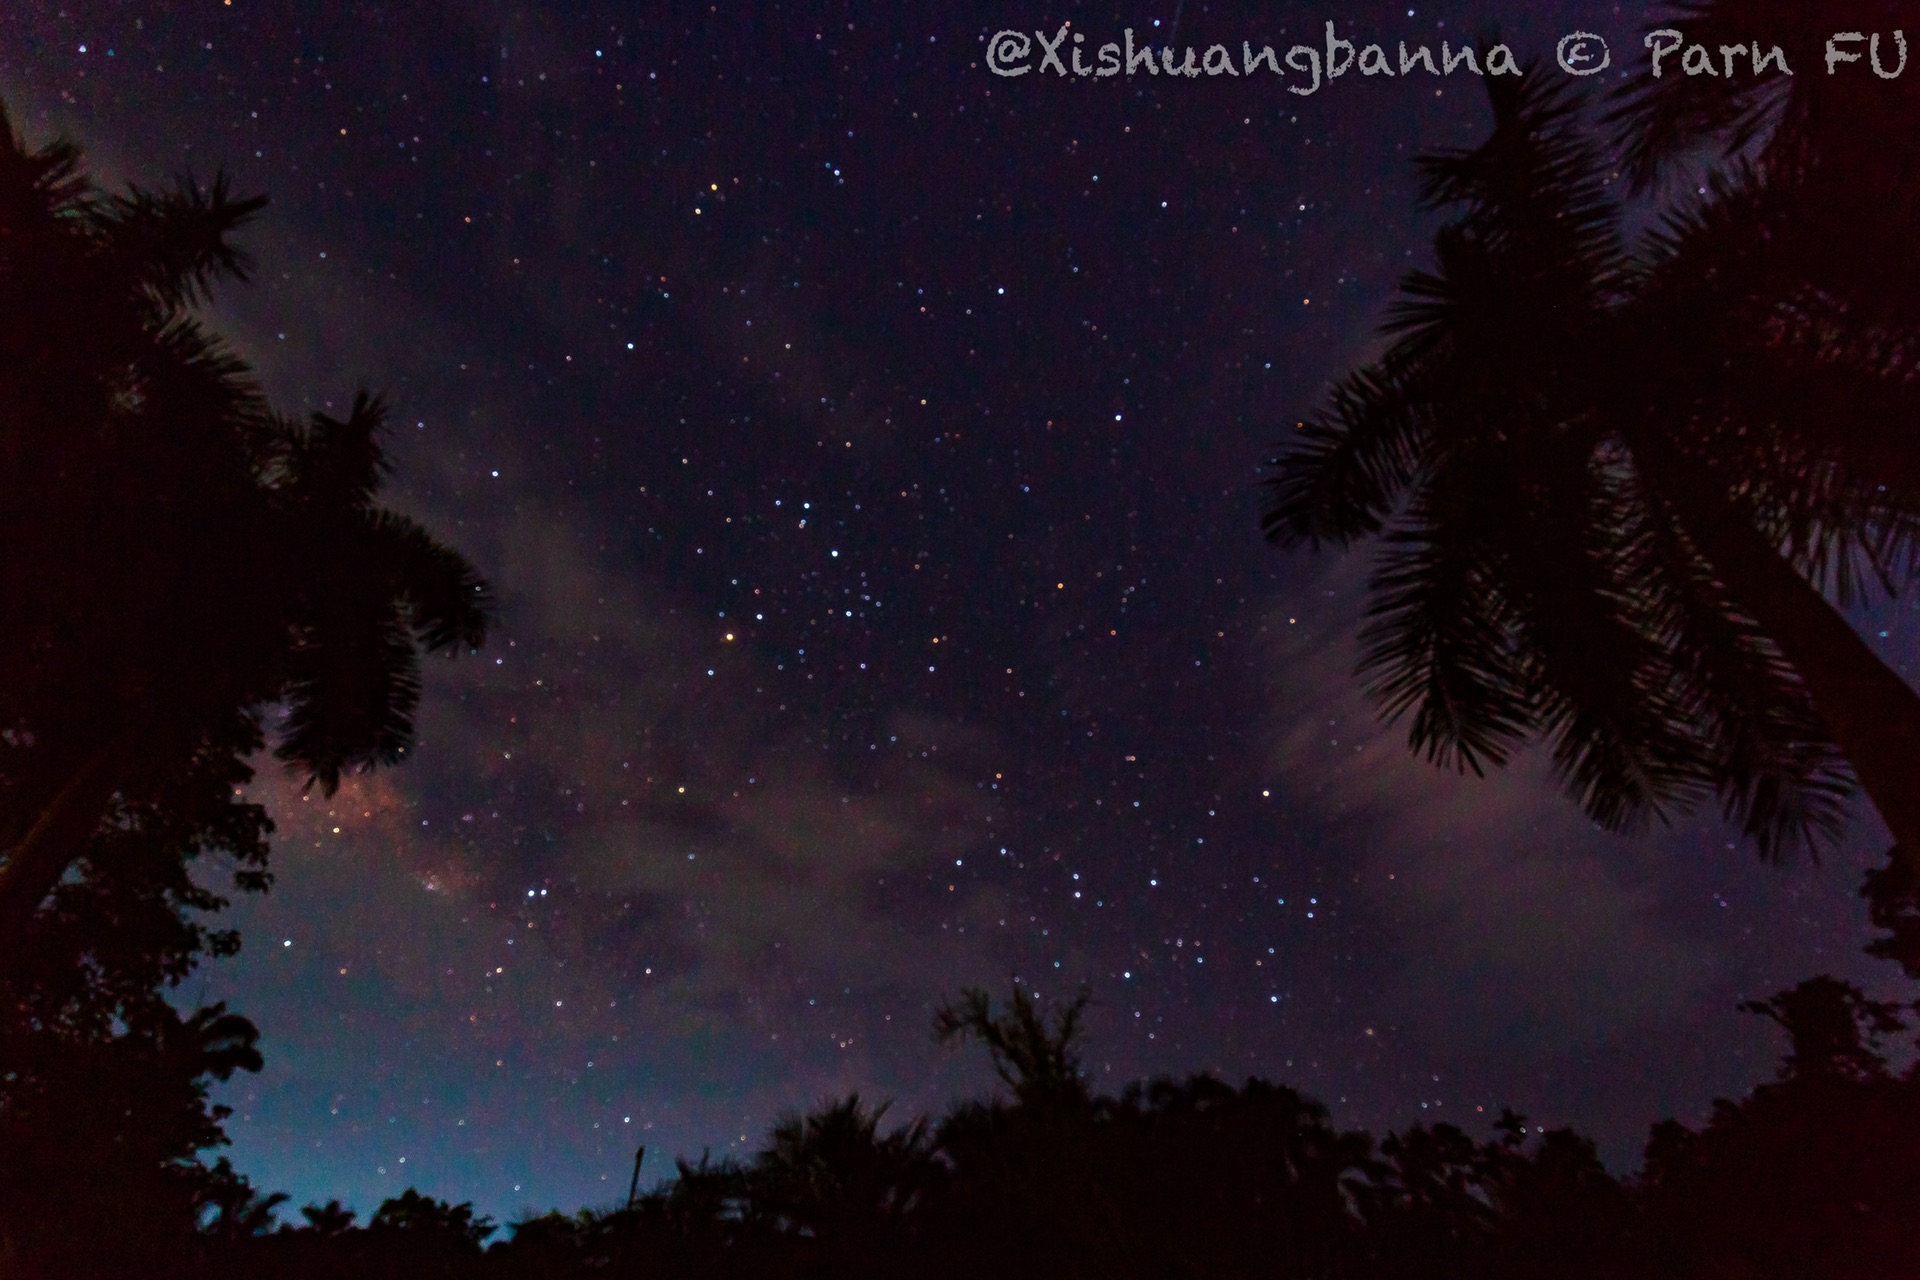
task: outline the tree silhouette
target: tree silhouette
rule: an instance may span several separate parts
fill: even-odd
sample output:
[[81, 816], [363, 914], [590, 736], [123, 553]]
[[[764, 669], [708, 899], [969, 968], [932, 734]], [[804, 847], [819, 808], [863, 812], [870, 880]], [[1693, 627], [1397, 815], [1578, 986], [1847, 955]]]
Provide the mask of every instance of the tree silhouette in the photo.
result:
[[[1000, 1011], [984, 990], [970, 987], [938, 1007], [932, 1024], [936, 1042], [950, 1044], [974, 1040], [987, 1049], [995, 1073], [1012, 1093], [1012, 1104], [1000, 1099], [956, 1105], [935, 1128], [935, 1143], [952, 1170], [926, 1230], [931, 1253], [949, 1259], [947, 1274], [1121, 1275], [1126, 1267], [1122, 1214], [1111, 1187], [1096, 1172], [1105, 1165], [1092, 1095], [1080, 1070], [1079, 1039], [1087, 992], [1065, 1005], [1045, 1005], [1017, 983]], [[982, 1232], [980, 1223], [996, 1223], [995, 1231]]]
[[1745, 1008], [1779, 1023], [1791, 1046], [1777, 1081], [1762, 1085], [1740, 1102], [1719, 1100], [1708, 1123], [1698, 1131], [1670, 1120], [1654, 1127], [1639, 1188], [1647, 1257], [1640, 1273], [1655, 1276], [1744, 1275], [1769, 1280], [1800, 1276], [1888, 1276], [1910, 1274], [1920, 1251], [1920, 1227], [1910, 1210], [1920, 1187], [1920, 1077], [1913, 1069], [1897, 1076], [1875, 1046], [1903, 1024], [1894, 1006], [1870, 1000], [1849, 983], [1821, 976]]
[[[1910, 383], [1915, 329], [1920, 326], [1920, 268], [1910, 251], [1911, 229], [1920, 213], [1920, 88], [1911, 76], [1886, 76], [1874, 73], [1728, 78], [1710, 88], [1695, 76], [1650, 77], [1617, 91], [1614, 113], [1631, 178], [1640, 191], [1694, 167], [1703, 154], [1734, 163], [1727, 227], [1744, 252], [1717, 255], [1721, 299], [1785, 333], [1784, 353], [1797, 358], [1775, 379], [1756, 379], [1753, 390], [1804, 458], [1848, 469], [1909, 495], [1920, 489], [1920, 452], [1910, 442], [1915, 404], [1910, 394], [1867, 396], [1837, 380]], [[1920, 750], [1920, 699], [1907, 684], [1862, 656], [1865, 646], [1832, 615], [1806, 605], [1800, 648], [1823, 647], [1831, 661], [1796, 659], [1827, 724], [1899, 840], [1910, 845], [1920, 824], [1920, 791], [1912, 764]], [[1713, 48], [1736, 39], [1733, 29], [1765, 30], [1797, 67], [1824, 69], [1827, 41], [1836, 32], [1878, 33], [1861, 47], [1877, 65], [1883, 41], [1909, 13], [1897, 0], [1845, 0], [1812, 8], [1764, 0], [1692, 0], [1661, 24], [1685, 41]], [[1912, 547], [1897, 537], [1888, 539], [1872, 567], [1890, 590], [1911, 573]], [[1800, 561], [1817, 583], [1830, 578], [1844, 604], [1855, 593], [1845, 562], [1819, 554]], [[1887, 69], [1906, 60], [1903, 35], [1899, 54], [1886, 50]]]
[[977, 1039], [988, 1051], [996, 1073], [1022, 1105], [1036, 1110], [1083, 1107], [1088, 1097], [1075, 1044], [1090, 994], [1083, 992], [1071, 1003], [1052, 1010], [1053, 1026], [1048, 1028], [1046, 1010], [1023, 988], [1015, 984], [1005, 1012], [995, 1015], [989, 995], [979, 987], [964, 988], [957, 1001], [945, 1001], [936, 1011], [933, 1026], [937, 1043]]
[[[236, 761], [201, 760], [205, 774], [187, 778], [167, 803], [119, 804], [19, 940], [23, 962], [0, 978], [0, 1252], [48, 1274], [152, 1270], [169, 1251], [183, 1251], [199, 1227], [226, 1238], [254, 1233], [270, 1218], [278, 1200], [261, 1196], [223, 1160], [206, 1167], [199, 1156], [227, 1142], [221, 1125], [229, 1109], [208, 1104], [209, 1084], [261, 1066], [253, 1024], [219, 1005], [186, 1012], [168, 997], [203, 958], [232, 954], [239, 939], [202, 921], [226, 902], [196, 880], [191, 870], [218, 857], [230, 862], [241, 890], [263, 890], [266, 820], [259, 807], [236, 799], [230, 780]], [[75, 1230], [75, 1223], [117, 1222], [120, 1231]]]
[[1868, 872], [1859, 894], [1868, 901], [1871, 923], [1885, 932], [1869, 942], [1865, 948], [1868, 955], [1897, 962], [1909, 978], [1920, 979], [1920, 875], [1916, 874], [1911, 860], [1895, 857], [1885, 866]]
[[1920, 411], [1920, 393], [1880, 337], [1847, 331], [1782, 289], [1807, 265], [1783, 260], [1764, 232], [1772, 206], [1762, 178], [1712, 179], [1705, 199], [1673, 210], [1638, 246], [1627, 246], [1611, 167], [1565, 84], [1529, 77], [1488, 81], [1495, 128], [1482, 146], [1422, 158], [1424, 202], [1458, 211], [1436, 236], [1437, 270], [1408, 276], [1380, 360], [1349, 375], [1277, 462], [1267, 534], [1283, 544], [1342, 545], [1384, 534], [1361, 664], [1370, 692], [1392, 719], [1411, 712], [1410, 743], [1435, 762], [1481, 773], [1531, 737], [1545, 738], [1561, 781], [1597, 822], [1622, 830], [1713, 796], [1767, 855], [1832, 839], [1855, 775], [1904, 845], [1920, 837], [1914, 755], [1898, 753], [1909, 725], [1920, 726], [1920, 698], [1874, 655], [1821, 590], [1851, 599], [1865, 577], [1895, 586], [1912, 574], [1920, 488], [1884, 466], [1888, 425]]
[[196, 309], [220, 279], [245, 280], [245, 263], [229, 239], [264, 203], [232, 198], [224, 181], [107, 197], [83, 175], [78, 150], [63, 141], [32, 150], [0, 109], [0, 274], [9, 297], [0, 328], [0, 596], [9, 602], [0, 631], [0, 966], [17, 963], [21, 932], [114, 806], [152, 804], [214, 761], [242, 761], [262, 745], [268, 711], [285, 710], [276, 754], [329, 793], [346, 771], [397, 761], [410, 744], [420, 651], [451, 652], [483, 641], [487, 590], [465, 561], [409, 520], [375, 504], [385, 472], [380, 401], [361, 394], [344, 419], [318, 413], [302, 424], [272, 413], [247, 367], [199, 322]]
[[902, 1227], [929, 1189], [934, 1173], [926, 1121], [920, 1120], [882, 1136], [878, 1128], [887, 1106], [867, 1109], [856, 1093], [803, 1116], [787, 1116], [774, 1126], [767, 1144], [746, 1169], [747, 1198], [752, 1212], [775, 1223], [780, 1229], [798, 1232], [821, 1242], [825, 1250], [844, 1254], [852, 1244], [860, 1244], [862, 1251], [902, 1243]]
[[1334, 1128], [1324, 1107], [1289, 1088], [1252, 1078], [1239, 1089], [1208, 1075], [1130, 1084], [1117, 1099], [1101, 1100], [1094, 1170], [1116, 1205], [1120, 1233], [1117, 1252], [1130, 1275], [1216, 1277], [1339, 1274], [1363, 1257], [1367, 1187], [1380, 1170], [1371, 1136]]
[[455, 1205], [425, 1196], [410, 1187], [399, 1196], [388, 1199], [379, 1206], [369, 1224], [369, 1230], [415, 1233], [419, 1235], [442, 1237], [458, 1246], [478, 1247], [496, 1230], [491, 1218], [475, 1215], [470, 1201]]
[[307, 1229], [324, 1236], [340, 1235], [352, 1229], [356, 1215], [353, 1210], [346, 1208], [335, 1198], [324, 1205], [310, 1204], [301, 1208], [301, 1213], [307, 1224]]
[[[472, 1211], [411, 1190], [385, 1203], [364, 1230], [338, 1204], [304, 1210], [309, 1225], [260, 1233], [261, 1198], [235, 1195], [234, 1226], [204, 1241], [197, 1274], [300, 1280], [338, 1275], [573, 1280], [596, 1276], [694, 1275], [734, 1280], [831, 1276], [1004, 1277], [1008, 1280], [1338, 1278], [1345, 1280], [1705, 1280], [1709, 1277], [1906, 1276], [1920, 1253], [1920, 1224], [1908, 1210], [1920, 1186], [1920, 1072], [1896, 1073], [1877, 1048], [1904, 1020], [1897, 1008], [1824, 976], [1749, 1006], [1782, 1026], [1791, 1046], [1779, 1077], [1737, 1102], [1722, 1100], [1700, 1130], [1672, 1121], [1655, 1127], [1644, 1170], [1627, 1180], [1609, 1174], [1590, 1139], [1504, 1111], [1483, 1138], [1442, 1122], [1383, 1135], [1336, 1129], [1324, 1107], [1293, 1090], [1254, 1078], [1238, 1088], [1207, 1075], [1132, 1082], [1117, 1097], [1088, 1088], [1080, 1104], [1063, 1107], [1056, 1089], [953, 1106], [927, 1143], [925, 1121], [882, 1134], [879, 1113], [849, 1096], [779, 1120], [752, 1158], [677, 1162], [678, 1177], [621, 1208], [528, 1216], [483, 1251]], [[974, 1000], [947, 1003], [938, 1025], [994, 1026], [1003, 1037], [1053, 1046], [1030, 1060], [1060, 1064], [1076, 1056], [1062, 1007]]]
[[1885, 1037], [1905, 1029], [1903, 1005], [1869, 999], [1854, 985], [1822, 974], [1763, 1001], [1742, 1002], [1741, 1010], [1768, 1018], [1789, 1035], [1790, 1048], [1781, 1065], [1781, 1080], [1793, 1082], [1830, 1081], [1864, 1082], [1890, 1079], [1888, 1066], [1878, 1049]]
[[1701, 160], [1717, 161], [1751, 173], [1764, 185], [1781, 216], [1775, 231], [1791, 245], [1780, 257], [1801, 280], [1829, 290], [1862, 317], [1910, 325], [1916, 316], [1920, 267], [1903, 248], [1920, 204], [1920, 142], [1909, 127], [1920, 110], [1920, 88], [1911, 76], [1869, 74], [1871, 63], [1824, 74], [1827, 43], [1837, 32], [1880, 33], [1881, 39], [1835, 42], [1838, 49], [1885, 58], [1887, 71], [1900, 61], [1890, 37], [1910, 11], [1898, 0], [1835, 0], [1814, 8], [1780, 0], [1687, 0], [1647, 27], [1676, 33], [1683, 45], [1743, 47], [1764, 32], [1763, 49], [1777, 44], [1795, 74], [1750, 75], [1751, 61], [1731, 76], [1675, 75], [1639, 77], [1615, 90], [1608, 122], [1616, 128], [1627, 174], [1639, 192], [1698, 169]]

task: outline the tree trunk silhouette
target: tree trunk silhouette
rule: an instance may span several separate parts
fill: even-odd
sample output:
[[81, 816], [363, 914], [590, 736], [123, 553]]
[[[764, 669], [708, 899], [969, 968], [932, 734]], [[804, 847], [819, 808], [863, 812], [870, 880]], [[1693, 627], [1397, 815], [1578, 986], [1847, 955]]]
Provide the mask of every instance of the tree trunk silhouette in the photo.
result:
[[124, 731], [111, 738], [77, 766], [38, 811], [20, 838], [5, 850], [5, 862], [0, 864], [0, 973], [20, 959], [18, 941], [37, 909], [77, 858], [100, 821], [118, 785], [117, 766], [132, 736]]
[[1722, 498], [1710, 472], [1650, 432], [1629, 432], [1629, 445], [1703, 557], [1710, 563], [1733, 603], [1756, 622], [1800, 676], [1819, 715], [1896, 841], [1899, 855], [1920, 874], [1920, 695], [1879, 657], [1827, 597], [1809, 582], [1745, 516]]

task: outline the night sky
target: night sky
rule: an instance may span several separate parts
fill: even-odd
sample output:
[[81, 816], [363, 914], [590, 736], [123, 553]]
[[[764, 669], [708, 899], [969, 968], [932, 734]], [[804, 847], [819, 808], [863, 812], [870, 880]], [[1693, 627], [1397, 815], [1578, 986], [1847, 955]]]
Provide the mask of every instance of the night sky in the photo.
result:
[[[1261, 1075], [1309, 1090], [1351, 1126], [1452, 1119], [1481, 1132], [1500, 1104], [1595, 1134], [1616, 1169], [1634, 1166], [1651, 1120], [1689, 1118], [1773, 1072], [1776, 1038], [1733, 1006], [1824, 970], [1883, 986], [1854, 889], [1885, 836], [1864, 818], [1845, 857], [1770, 869], [1705, 817], [1632, 839], [1596, 831], [1532, 760], [1484, 782], [1435, 772], [1378, 722], [1351, 675], [1368, 555], [1281, 553], [1259, 539], [1264, 463], [1332, 378], [1365, 356], [1400, 273], [1423, 261], [1433, 222], [1413, 209], [1412, 155], [1478, 139], [1488, 118], [1477, 80], [1348, 76], [1297, 96], [1298, 79], [992, 76], [985, 37], [1073, 22], [1092, 49], [1128, 28], [1182, 45], [1321, 43], [1327, 18], [1359, 41], [1462, 41], [1495, 22], [1524, 59], [1580, 26], [1609, 35], [1622, 73], [1643, 74], [1638, 7], [1329, 5], [627, 4], [69, 3], [0, 12], [0, 94], [31, 139], [69, 133], [113, 183], [220, 169], [273, 203], [246, 235], [256, 280], [222, 295], [213, 316], [287, 410], [342, 408], [361, 385], [391, 399], [394, 502], [466, 552], [497, 585], [502, 611], [485, 651], [434, 666], [408, 764], [308, 797], [267, 762], [256, 787], [277, 817], [274, 892], [233, 911], [247, 948], [187, 983], [184, 1000], [226, 1000], [262, 1027], [266, 1070], [224, 1088], [235, 1163], [261, 1186], [368, 1210], [407, 1185], [499, 1215], [617, 1200], [642, 1142], [650, 1182], [675, 1154], [752, 1150], [781, 1111], [857, 1089], [905, 1118], [990, 1087], [984, 1057], [931, 1043], [932, 1008], [964, 984], [1092, 993], [1085, 1062], [1102, 1089], [1158, 1072]], [[1866, 633], [1910, 675], [1920, 624], [1885, 609]]]

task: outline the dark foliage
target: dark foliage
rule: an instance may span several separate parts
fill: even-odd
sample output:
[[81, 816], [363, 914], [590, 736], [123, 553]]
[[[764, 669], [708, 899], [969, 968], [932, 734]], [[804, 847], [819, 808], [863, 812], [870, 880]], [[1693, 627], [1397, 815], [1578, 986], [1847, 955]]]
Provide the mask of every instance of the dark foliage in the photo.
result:
[[26, 961], [0, 980], [0, 1256], [38, 1276], [87, 1276], [155, 1269], [186, 1251], [201, 1231], [214, 1240], [262, 1229], [281, 1197], [262, 1198], [222, 1160], [208, 1168], [201, 1155], [226, 1143], [221, 1125], [228, 1109], [208, 1104], [209, 1083], [261, 1067], [253, 1024], [218, 1005], [185, 1013], [167, 998], [203, 958], [229, 956], [239, 947], [236, 934], [207, 927], [203, 917], [226, 903], [193, 875], [224, 862], [242, 892], [265, 889], [266, 816], [234, 793], [248, 773], [228, 755], [205, 752], [171, 794], [140, 804], [123, 800], [17, 942]]
[[1920, 881], [1910, 860], [1890, 855], [1887, 865], [1868, 873], [1860, 893], [1868, 902], [1872, 924], [1886, 931], [1867, 945], [1868, 955], [1897, 962], [1909, 978], [1920, 979]]
[[[1386, 325], [1386, 353], [1335, 386], [1324, 411], [1300, 424], [1276, 463], [1268, 535], [1289, 546], [1382, 540], [1360, 670], [1383, 713], [1407, 720], [1411, 747], [1438, 764], [1479, 773], [1540, 742], [1567, 790], [1599, 824], [1626, 830], [1712, 800], [1768, 855], [1831, 843], [1857, 781], [1905, 846], [1920, 846], [1920, 697], [1863, 642], [1836, 607], [1912, 581], [1920, 539], [1920, 456], [1909, 427], [1920, 413], [1920, 317], [1892, 259], [1911, 260], [1915, 94], [1859, 76], [1839, 90], [1811, 66], [1730, 94], [1721, 79], [1671, 75], [1633, 88], [1615, 115], [1631, 170], [1650, 181], [1685, 155], [1724, 149], [1724, 168], [1697, 175], [1697, 189], [1652, 209], [1654, 230], [1633, 238], [1617, 164], [1570, 82], [1544, 74], [1487, 82], [1494, 127], [1484, 143], [1421, 158], [1424, 201], [1449, 217], [1434, 239], [1435, 267], [1409, 274]], [[1678, 26], [1697, 35], [1767, 26], [1761, 0], [1714, 0], [1687, 6]], [[1827, 8], [1801, 6], [1781, 29], [1830, 32]], [[1843, 5], [1863, 21], [1888, 5]]]
[[16, 935], [118, 806], [139, 808], [176, 795], [187, 778], [252, 756], [273, 713], [283, 712], [276, 755], [328, 792], [347, 771], [395, 762], [410, 743], [422, 652], [453, 652], [482, 642], [489, 604], [486, 586], [459, 555], [375, 500], [385, 472], [382, 403], [361, 394], [343, 419], [317, 413], [303, 424], [272, 412], [248, 367], [205, 327], [195, 309], [221, 280], [245, 280], [245, 260], [230, 240], [265, 201], [233, 198], [223, 180], [108, 196], [89, 181], [71, 144], [31, 148], [0, 109], [0, 438], [0, 798], [0, 968], [21, 961]]
[[[1779, 1079], [1738, 1102], [1722, 1101], [1699, 1131], [1671, 1121], [1655, 1127], [1642, 1173], [1624, 1180], [1607, 1172], [1589, 1141], [1569, 1130], [1544, 1131], [1507, 1112], [1482, 1139], [1448, 1123], [1416, 1127], [1381, 1139], [1335, 1127], [1323, 1107], [1289, 1089], [1254, 1078], [1238, 1088], [1207, 1076], [1142, 1082], [1112, 1097], [1008, 1072], [1009, 1099], [959, 1104], [931, 1131], [924, 1120], [883, 1133], [880, 1113], [850, 1097], [780, 1122], [752, 1160], [680, 1162], [676, 1179], [623, 1208], [531, 1217], [482, 1250], [492, 1224], [412, 1191], [383, 1204], [363, 1230], [337, 1204], [303, 1210], [306, 1222], [203, 1248], [200, 1274], [231, 1277], [444, 1276], [549, 1279], [596, 1276], [809, 1277], [1252, 1277], [1384, 1280], [1577, 1280], [1908, 1276], [1920, 1254], [1920, 1224], [1908, 1210], [1920, 1193], [1920, 1072], [1896, 1073], [1877, 1045], [1906, 1026], [1902, 1010], [1824, 976], [1748, 1007], [1780, 1024], [1790, 1045]], [[999, 1013], [969, 996], [942, 1013], [939, 1030], [950, 1036], [955, 1009], [987, 1046], [1025, 1041], [1037, 1070], [1073, 1057], [1071, 1007], [1046, 1013], [1021, 994]]]
[[[265, 203], [233, 196], [224, 180], [108, 195], [92, 185], [70, 143], [29, 147], [0, 108], [0, 497], [0, 1027], [0, 1275], [160, 1274], [202, 1249], [266, 1231], [281, 1197], [261, 1196], [223, 1160], [203, 1162], [225, 1139], [209, 1085], [260, 1065], [255, 1027], [219, 1006], [183, 1012], [168, 997], [200, 960], [233, 954], [239, 939], [203, 922], [226, 903], [193, 873], [224, 860], [241, 892], [267, 888], [265, 812], [240, 798], [271, 721], [281, 722], [275, 754], [329, 792], [348, 770], [395, 762], [409, 747], [422, 652], [450, 652], [482, 642], [489, 604], [486, 586], [459, 555], [375, 500], [386, 471], [380, 401], [360, 394], [344, 419], [318, 413], [302, 424], [271, 412], [250, 371], [197, 316], [217, 282], [245, 279], [246, 262], [230, 239]], [[407, 1201], [373, 1225], [478, 1251], [468, 1222], [433, 1236], [428, 1209]]]

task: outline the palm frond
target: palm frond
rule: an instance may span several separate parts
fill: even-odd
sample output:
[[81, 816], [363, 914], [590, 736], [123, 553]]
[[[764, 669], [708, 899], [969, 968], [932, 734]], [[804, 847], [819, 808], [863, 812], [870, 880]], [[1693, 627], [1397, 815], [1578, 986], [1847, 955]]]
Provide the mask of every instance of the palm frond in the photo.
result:
[[395, 597], [401, 602], [407, 625], [429, 652], [453, 652], [463, 648], [476, 649], [484, 643], [494, 603], [490, 586], [462, 555], [433, 538], [423, 527], [403, 516], [382, 509], [371, 516], [371, 532], [378, 558]]
[[344, 774], [397, 763], [412, 743], [414, 714], [421, 692], [419, 662], [408, 627], [395, 606], [341, 582], [341, 591], [319, 599], [317, 612], [298, 633], [289, 664], [285, 698], [287, 712], [276, 757], [307, 771], [306, 783], [332, 795]]
[[1442, 149], [1417, 158], [1423, 202], [1428, 207], [1460, 209], [1459, 224], [1507, 261], [1553, 272], [1583, 260], [1612, 261], [1618, 258], [1619, 205], [1609, 185], [1610, 163], [1582, 126], [1583, 99], [1570, 81], [1535, 75], [1514, 81], [1495, 78], [1487, 82], [1495, 123], [1486, 141], [1473, 148]]
[[[1684, 74], [1677, 56], [1670, 55], [1659, 78], [1640, 75], [1613, 91], [1613, 107], [1603, 118], [1621, 149], [1625, 170], [1636, 192], [1646, 192], [1690, 156], [1705, 152], [1718, 159], [1732, 158], [1775, 130], [1788, 109], [1793, 81], [1784, 76], [1753, 77], [1750, 62], [1737, 79]], [[1724, 46], [1747, 46], [1761, 33], [1770, 42], [1786, 36], [1783, 51], [1795, 73], [1812, 74], [1820, 46], [1807, 29], [1815, 11], [1806, 5], [1750, 0], [1685, 0], [1645, 29], [1677, 31], [1684, 45], [1700, 44], [1713, 52]], [[1824, 14], [1820, 38], [1837, 29]]]
[[1405, 519], [1386, 535], [1385, 546], [1370, 582], [1368, 621], [1361, 633], [1360, 678], [1390, 724], [1410, 714], [1409, 746], [1435, 765], [1481, 775], [1508, 762], [1514, 749], [1536, 729], [1538, 721], [1530, 684], [1513, 642], [1510, 604], [1499, 595], [1489, 547], [1479, 530], [1440, 511], [1426, 494], [1416, 498]]
[[[1713, 75], [1686, 74], [1670, 60], [1659, 78], [1641, 77], [1616, 89], [1606, 123], [1613, 128], [1638, 191], [1650, 188], [1689, 157], [1728, 158], [1747, 153], [1780, 180], [1795, 181], [1849, 153], [1848, 143], [1874, 145], [1884, 153], [1905, 141], [1876, 137], [1867, 123], [1912, 92], [1908, 85], [1881, 85], [1870, 75], [1825, 75], [1824, 57], [1828, 37], [1839, 31], [1884, 32], [1899, 29], [1912, 10], [1900, 0], [1830, 0], [1815, 6], [1792, 0], [1685, 0], [1646, 28], [1677, 32], [1683, 46], [1704, 45], [1716, 65]], [[1777, 44], [1793, 74], [1753, 75], [1753, 45], [1766, 52]], [[1748, 53], [1728, 78], [1724, 60], [1727, 47]]]
[[1261, 525], [1268, 538], [1283, 545], [1346, 545], [1379, 532], [1415, 476], [1424, 447], [1422, 415], [1401, 375], [1390, 363], [1359, 369], [1334, 387], [1329, 408], [1302, 424], [1290, 448], [1271, 463], [1276, 473], [1267, 485], [1276, 496]]
[[60, 137], [39, 148], [30, 147], [19, 132], [4, 104], [0, 102], [0, 227], [13, 236], [36, 223], [52, 222], [87, 223], [99, 200], [97, 189], [83, 171], [80, 149], [70, 141]]
[[1802, 683], [1769, 639], [1731, 603], [1665, 498], [1638, 466], [1631, 466], [1629, 483], [1636, 489], [1637, 561], [1632, 570], [1660, 609], [1654, 624], [1668, 652], [1683, 704], [1688, 707], [1726, 817], [1771, 860], [1797, 850], [1816, 855], [1833, 844], [1844, 824], [1852, 785], [1843, 760], [1828, 737]]
[[286, 435], [280, 467], [280, 482], [294, 500], [341, 511], [370, 510], [376, 491], [392, 469], [383, 445], [387, 409], [382, 399], [363, 390], [356, 394], [346, 419], [315, 411], [304, 429], [296, 428]]
[[218, 173], [210, 187], [202, 187], [189, 175], [180, 176], [171, 191], [153, 191], [133, 185], [107, 203], [102, 224], [114, 252], [125, 264], [130, 275], [166, 315], [209, 300], [213, 284], [224, 277], [245, 282], [249, 267], [246, 256], [231, 242], [231, 236], [267, 204], [265, 196], [234, 198], [227, 175]]
[[1678, 696], [1658, 627], [1659, 604], [1639, 570], [1632, 505], [1613, 467], [1578, 436], [1555, 435], [1537, 439], [1513, 461], [1515, 516], [1505, 527], [1513, 534], [1497, 563], [1502, 594], [1514, 604], [1516, 642], [1538, 690], [1539, 724], [1562, 782], [1591, 818], [1610, 830], [1633, 830], [1706, 793], [1707, 760], [1693, 738], [1686, 706]]

